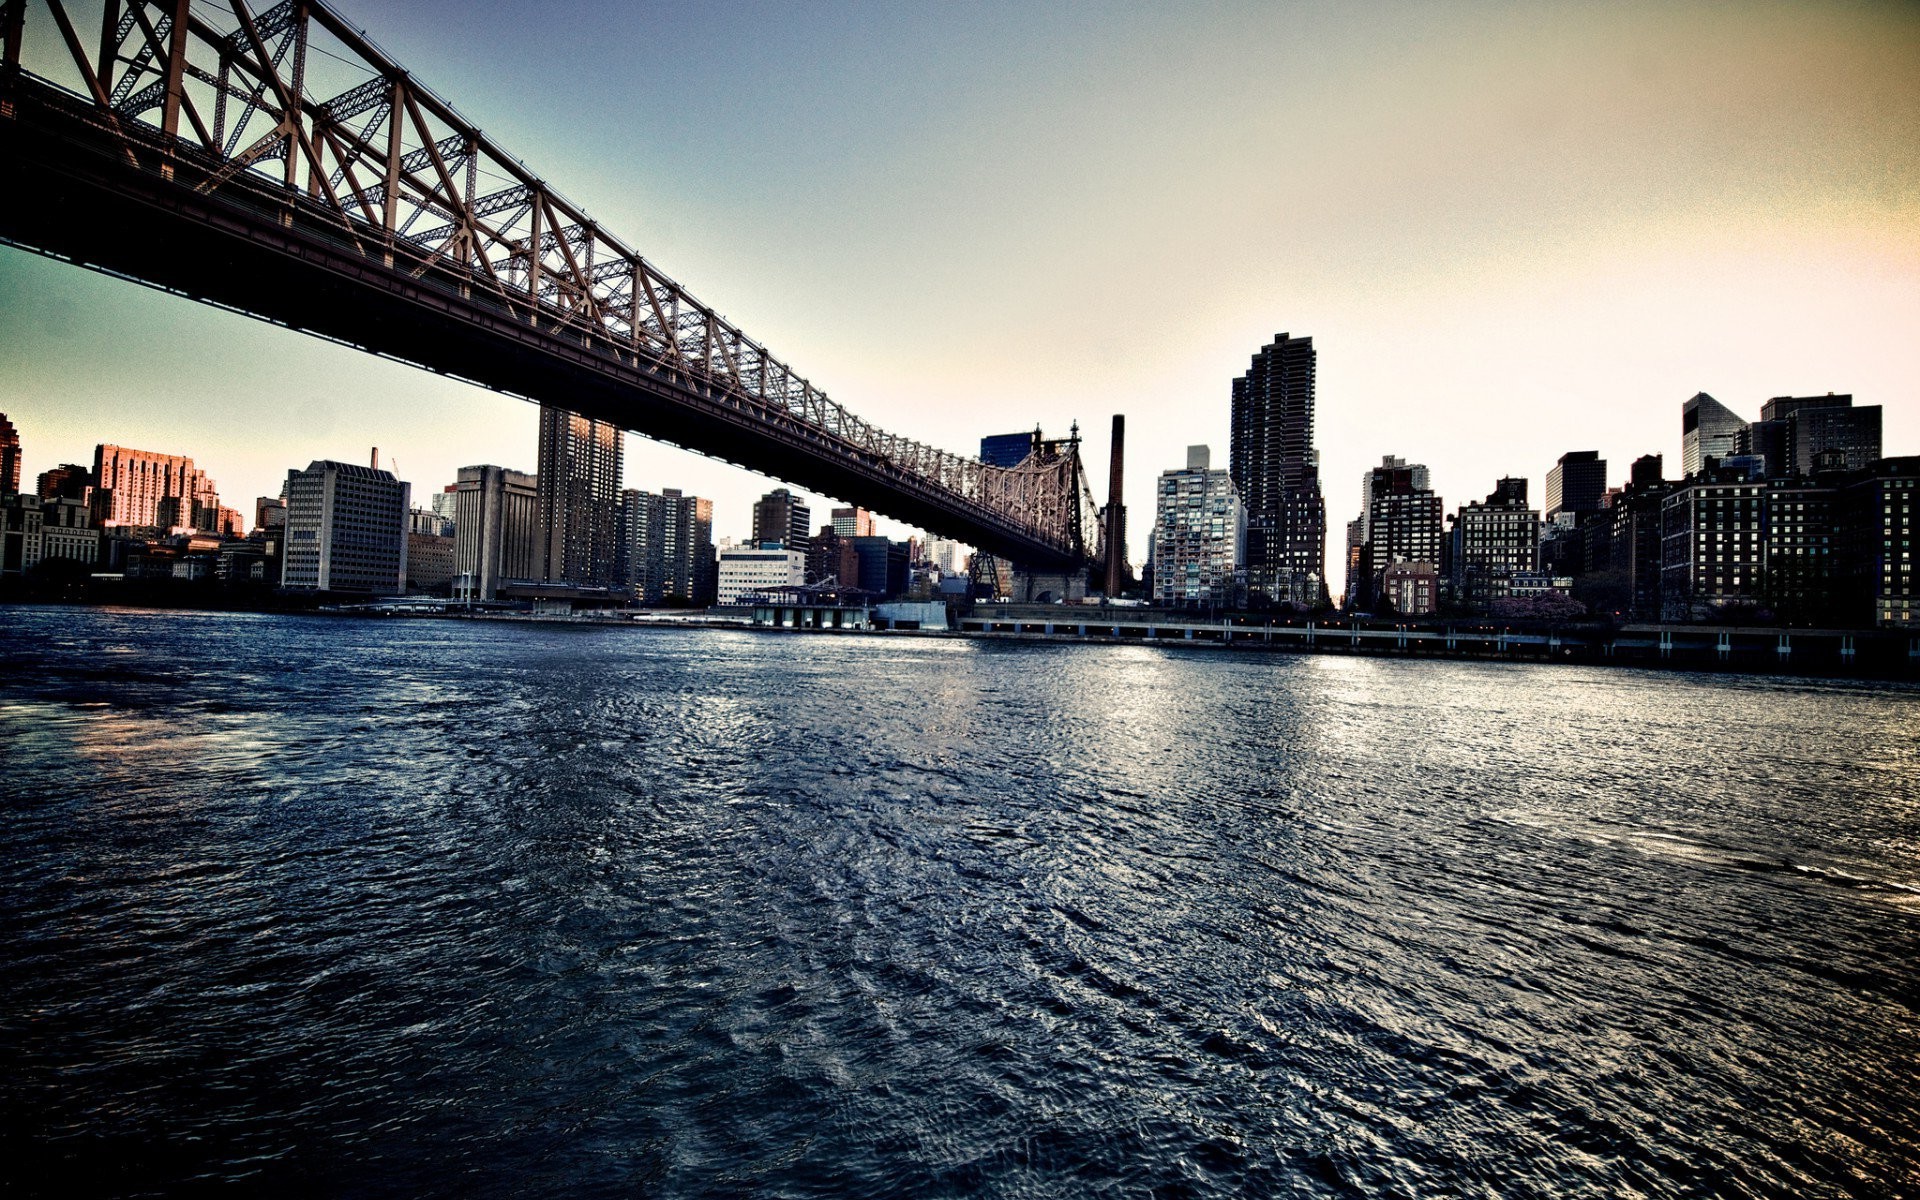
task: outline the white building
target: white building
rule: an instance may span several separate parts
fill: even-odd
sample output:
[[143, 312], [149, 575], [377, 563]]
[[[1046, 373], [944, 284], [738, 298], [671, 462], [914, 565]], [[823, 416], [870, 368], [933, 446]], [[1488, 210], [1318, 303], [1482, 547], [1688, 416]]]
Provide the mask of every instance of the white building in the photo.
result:
[[763, 592], [770, 588], [804, 584], [806, 557], [805, 552], [783, 549], [731, 548], [720, 551], [718, 558], [717, 604], [725, 606], [739, 603], [743, 597]]
[[1227, 469], [1210, 469], [1210, 449], [1205, 445], [1188, 447], [1187, 468], [1163, 472], [1158, 482], [1156, 517], [1152, 538], [1153, 590], [1157, 604], [1235, 604], [1245, 564], [1246, 520], [1244, 508]]

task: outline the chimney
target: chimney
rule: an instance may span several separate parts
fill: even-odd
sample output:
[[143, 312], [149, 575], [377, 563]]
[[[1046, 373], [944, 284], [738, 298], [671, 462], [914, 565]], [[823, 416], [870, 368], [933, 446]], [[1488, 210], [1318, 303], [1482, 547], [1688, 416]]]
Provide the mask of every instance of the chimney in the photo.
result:
[[372, 469], [378, 470], [378, 448], [376, 446], [372, 448], [370, 465]]
[[1123, 588], [1126, 562], [1124, 507], [1122, 503], [1125, 424], [1124, 415], [1115, 414], [1112, 421], [1111, 451], [1109, 481], [1109, 499], [1107, 507], [1105, 536], [1107, 552], [1105, 590], [1109, 599], [1117, 597]]

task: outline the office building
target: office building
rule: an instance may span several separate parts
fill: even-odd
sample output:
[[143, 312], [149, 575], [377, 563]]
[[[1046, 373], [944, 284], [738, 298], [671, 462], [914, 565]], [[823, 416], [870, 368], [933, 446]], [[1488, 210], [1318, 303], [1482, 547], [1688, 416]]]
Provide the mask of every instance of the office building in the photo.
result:
[[805, 580], [806, 558], [805, 552], [784, 548], [732, 548], [719, 551], [717, 563], [716, 604], [724, 606], [740, 603], [745, 598], [776, 588], [801, 585]]
[[441, 491], [432, 494], [431, 510], [449, 523], [454, 522], [458, 501], [458, 483], [447, 484]]
[[837, 507], [829, 510], [833, 533], [842, 538], [865, 537], [875, 536], [875, 524], [873, 514], [863, 508], [853, 507]]
[[857, 563], [857, 575], [854, 586], [885, 599], [891, 599], [907, 592], [910, 581], [910, 566], [907, 544], [879, 536], [862, 536], [847, 539]]
[[20, 439], [17, 430], [4, 413], [0, 413], [0, 494], [17, 493], [20, 489], [22, 452]]
[[381, 595], [403, 592], [407, 581], [407, 517], [410, 506], [410, 487], [385, 470], [327, 460], [311, 462], [307, 469], [289, 471], [286, 484], [287, 512], [281, 584], [284, 588]]
[[255, 522], [253, 527], [255, 531], [267, 529], [283, 528], [285, 523], [286, 507], [284, 499], [276, 497], [257, 497], [256, 502]]
[[1602, 509], [1607, 486], [1606, 482], [1607, 464], [1594, 450], [1564, 453], [1547, 475], [1544, 518], [1550, 522], [1562, 514], [1572, 514], [1576, 526], [1586, 518]]
[[453, 506], [455, 594], [465, 599], [494, 600], [503, 583], [542, 581], [544, 571], [537, 477], [495, 465], [474, 465], [457, 470]]
[[1879, 405], [1855, 407], [1851, 394], [1830, 394], [1816, 397], [1775, 397], [1762, 406], [1762, 422], [1782, 431], [1760, 444], [1754, 452], [1762, 452], [1776, 442], [1780, 444], [1781, 471], [1769, 470], [1769, 477], [1812, 476], [1823, 453], [1838, 452], [1846, 470], [1861, 470], [1882, 457], [1882, 410]]
[[92, 472], [94, 525], [182, 533], [215, 530], [218, 524], [220, 507], [216, 486], [189, 458], [102, 444], [97, 446]]
[[1209, 446], [1189, 446], [1185, 469], [1163, 471], [1158, 481], [1156, 515], [1152, 541], [1152, 596], [1157, 603], [1177, 605], [1230, 605], [1239, 603], [1244, 591], [1246, 515], [1228, 470], [1211, 469]]
[[612, 586], [617, 582], [615, 567], [617, 529], [623, 466], [623, 433], [617, 426], [544, 404], [540, 412], [538, 477], [539, 526], [542, 539], [542, 580], [589, 586]]
[[1739, 432], [1746, 422], [1708, 394], [1701, 392], [1683, 402], [1682, 437], [1682, 468], [1684, 477], [1690, 477], [1705, 469], [1708, 459], [1720, 459], [1736, 453]]
[[804, 556], [810, 545], [810, 508], [800, 498], [783, 488], [765, 494], [754, 506], [752, 542], [759, 547], [776, 546], [797, 551]]
[[1017, 466], [1029, 457], [1042, 437], [1037, 427], [1035, 431], [982, 437], [980, 447], [980, 461], [991, 466], [1009, 468]]
[[410, 528], [407, 537], [407, 585], [409, 590], [437, 595], [449, 595], [457, 575], [457, 538], [453, 535], [434, 532], [430, 529]]
[[1540, 513], [1529, 506], [1527, 480], [1520, 478], [1502, 478], [1484, 502], [1471, 502], [1454, 515], [1446, 559], [1453, 602], [1482, 612], [1508, 593], [1508, 584], [1515, 574], [1537, 570], [1540, 535]]
[[1249, 596], [1308, 607], [1319, 603], [1324, 589], [1326, 514], [1318, 473], [1318, 455], [1312, 444], [1316, 363], [1312, 339], [1281, 333], [1252, 357], [1247, 373], [1232, 381], [1229, 471], [1247, 515], [1246, 571]]

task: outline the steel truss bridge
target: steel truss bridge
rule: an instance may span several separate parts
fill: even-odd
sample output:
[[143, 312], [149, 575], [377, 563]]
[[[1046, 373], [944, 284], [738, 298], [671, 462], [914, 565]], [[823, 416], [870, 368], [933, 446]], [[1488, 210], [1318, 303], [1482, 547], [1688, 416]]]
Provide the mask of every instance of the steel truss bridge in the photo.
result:
[[1073, 570], [1092, 559], [1098, 522], [1074, 437], [1011, 469], [997, 468], [884, 431], [853, 415], [570, 203], [322, 2], [288, 0], [257, 11], [243, 0], [104, 0], [90, 42], [62, 0], [0, 0], [0, 240], [604, 421], [879, 511], [1039, 570]]

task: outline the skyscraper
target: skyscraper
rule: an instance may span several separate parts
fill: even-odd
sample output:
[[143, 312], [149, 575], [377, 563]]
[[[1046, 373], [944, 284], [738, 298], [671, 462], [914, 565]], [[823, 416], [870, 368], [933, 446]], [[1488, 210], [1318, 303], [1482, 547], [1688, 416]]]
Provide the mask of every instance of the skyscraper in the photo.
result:
[[542, 576], [545, 581], [610, 587], [616, 583], [615, 559], [623, 458], [623, 432], [616, 426], [543, 404], [540, 419], [538, 486], [539, 527], [543, 538]]
[[287, 479], [287, 516], [281, 584], [291, 589], [388, 594], [404, 591], [407, 575], [407, 527], [411, 488], [385, 470], [325, 460], [312, 462], [306, 470], [290, 470]]
[[1369, 608], [1380, 594], [1381, 574], [1396, 563], [1422, 564], [1428, 571], [1437, 571], [1441, 558], [1442, 528], [1442, 501], [1428, 487], [1428, 467], [1389, 456], [1367, 474], [1363, 522], [1349, 527], [1349, 574], [1346, 591], [1348, 608]]
[[1682, 460], [1683, 474], [1690, 477], [1704, 469], [1706, 458], [1723, 458], [1735, 453], [1738, 434], [1746, 422], [1708, 394], [1701, 392], [1683, 402], [1683, 426]]
[[1545, 518], [1551, 522], [1562, 513], [1572, 514], [1576, 522], [1601, 510], [1606, 492], [1607, 463], [1594, 450], [1564, 453], [1554, 467], [1549, 470], [1546, 481]]
[[766, 494], [755, 504], [753, 519], [753, 542], [757, 547], [777, 542], [784, 548], [805, 553], [810, 545], [810, 509], [801, 498], [782, 487]]
[[1311, 338], [1282, 333], [1252, 357], [1247, 373], [1232, 382], [1230, 474], [1245, 508], [1247, 523], [1247, 575], [1249, 592], [1305, 606], [1319, 603], [1323, 592], [1326, 528], [1325, 506], [1318, 477], [1318, 459], [1312, 444], [1316, 357]]
[[0, 493], [18, 493], [21, 475], [21, 445], [17, 430], [4, 413], [0, 413]]

